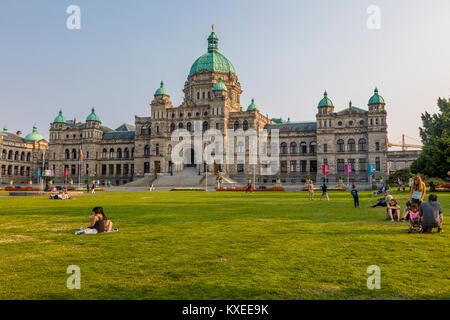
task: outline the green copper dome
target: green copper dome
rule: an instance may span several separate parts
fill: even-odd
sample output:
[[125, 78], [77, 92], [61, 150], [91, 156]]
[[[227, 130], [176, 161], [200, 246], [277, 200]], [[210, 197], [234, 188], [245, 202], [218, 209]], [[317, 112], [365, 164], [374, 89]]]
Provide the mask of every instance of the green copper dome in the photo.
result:
[[196, 73], [204, 70], [214, 72], [231, 73], [235, 73], [234, 67], [230, 61], [224, 56], [218, 52], [218, 39], [217, 35], [213, 31], [208, 38], [208, 52], [203, 55], [195, 61], [190, 70], [189, 77]]
[[375, 87], [374, 94], [370, 99], [368, 103], [369, 105], [374, 104], [385, 104], [384, 98], [378, 94], [378, 89], [376, 88]]
[[54, 123], [66, 123], [66, 119], [62, 114], [62, 110], [60, 110], [58, 116], [54, 119]]
[[213, 91], [227, 91], [227, 89], [226, 85], [222, 82], [222, 78], [220, 76], [219, 79], [218, 83], [214, 86]]
[[91, 110], [91, 114], [89, 114], [86, 120], [87, 121], [96, 121], [101, 122], [98, 116], [96, 115], [95, 110], [93, 107]]
[[166, 90], [164, 86], [164, 82], [162, 81], [161, 80], [160, 86], [161, 87], [157, 89], [155, 93], [155, 97], [157, 95], [165, 95], [169, 96], [169, 94], [167, 90]]
[[32, 141], [39, 141], [44, 139], [42, 135], [37, 132], [37, 128], [35, 124], [33, 127], [33, 132], [27, 135], [24, 140], [27, 142]]
[[248, 106], [247, 111], [258, 110], [259, 110], [258, 106], [254, 103], [254, 98], [252, 98], [251, 102], [252, 103]]
[[332, 102], [327, 96], [327, 92], [325, 90], [324, 94], [324, 98], [319, 102], [318, 107], [329, 107], [327, 106], [333, 107], [333, 103]]

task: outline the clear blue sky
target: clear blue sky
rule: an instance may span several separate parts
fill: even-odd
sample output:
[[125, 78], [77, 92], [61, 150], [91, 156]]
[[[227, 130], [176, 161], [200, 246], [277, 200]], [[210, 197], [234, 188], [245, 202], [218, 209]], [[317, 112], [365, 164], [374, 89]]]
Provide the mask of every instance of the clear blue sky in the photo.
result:
[[[48, 138], [49, 124], [61, 108], [67, 118], [84, 121], [94, 105], [104, 124], [115, 128], [124, 122], [134, 123], [134, 115], [149, 116], [149, 104], [162, 78], [175, 106], [182, 102], [182, 89], [192, 63], [206, 51], [206, 39], [214, 22], [219, 40], [219, 49], [234, 65], [243, 90], [241, 102], [246, 107], [253, 96], [263, 114], [298, 121], [314, 120], [317, 104], [326, 88], [337, 110], [347, 107], [350, 99], [355, 106], [365, 107], [376, 85], [387, 103], [390, 140], [397, 140], [402, 133], [419, 139], [420, 114], [425, 111], [437, 112], [436, 99], [450, 96], [450, 1], [382, 0], [253, 1], [247, 0], [210, 1], [111, 1], [97, 0], [49, 1], [1, 0], [0, 5], [0, 126], [6, 125], [10, 131], [30, 132], [33, 124], [37, 124], [41, 133]], [[66, 25], [66, 9], [71, 3], [81, 7], [81, 30], [67, 30]], [[367, 7], [373, 4], [381, 7], [381, 30], [370, 30], [366, 27]]]

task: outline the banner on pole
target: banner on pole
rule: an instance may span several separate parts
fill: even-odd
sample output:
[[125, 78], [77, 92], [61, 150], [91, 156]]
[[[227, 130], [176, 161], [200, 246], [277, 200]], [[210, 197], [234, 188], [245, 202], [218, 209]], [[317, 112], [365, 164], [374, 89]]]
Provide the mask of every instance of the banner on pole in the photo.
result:
[[36, 177], [39, 178], [41, 177], [41, 169], [37, 169], [36, 172]]
[[66, 179], [69, 175], [69, 170], [70, 169], [66, 168], [64, 170], [64, 176]]
[[369, 175], [373, 175], [373, 174], [375, 170], [375, 164], [368, 164], [368, 171]]
[[345, 164], [345, 173], [346, 175], [350, 175], [352, 171], [352, 164]]
[[323, 164], [325, 165], [322, 165], [323, 174], [326, 175], [328, 175], [329, 171], [329, 165], [327, 164]]

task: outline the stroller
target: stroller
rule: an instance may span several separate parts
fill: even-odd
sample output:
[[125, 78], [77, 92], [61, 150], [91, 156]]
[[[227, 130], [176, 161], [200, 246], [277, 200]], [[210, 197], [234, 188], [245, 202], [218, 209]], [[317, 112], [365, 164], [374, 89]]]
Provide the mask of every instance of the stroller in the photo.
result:
[[409, 214], [410, 218], [410, 223], [408, 233], [417, 232], [421, 232], [422, 230], [422, 224], [421, 217], [419, 212], [412, 212], [412, 210]]

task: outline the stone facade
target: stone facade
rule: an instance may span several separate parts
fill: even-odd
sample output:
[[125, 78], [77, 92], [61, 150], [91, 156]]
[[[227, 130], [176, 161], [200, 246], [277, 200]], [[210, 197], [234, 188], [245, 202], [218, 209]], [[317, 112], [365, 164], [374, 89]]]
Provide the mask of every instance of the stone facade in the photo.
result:
[[46, 167], [44, 164], [48, 147], [48, 142], [42, 136], [37, 133], [37, 129], [35, 126], [32, 132], [24, 138], [20, 131], [15, 133], [8, 132], [6, 128], [0, 131], [0, 184], [8, 184], [19, 185], [27, 184], [31, 181], [33, 184], [38, 182], [37, 172], [39, 168], [41, 170]]
[[[94, 109], [84, 124], [65, 120], [61, 113], [53, 123], [50, 130], [50, 149], [49, 168], [54, 169], [56, 181], [73, 178], [76, 182], [80, 174], [82, 182], [107, 179], [116, 184], [122, 184], [149, 175], [171, 174], [181, 171], [187, 166], [196, 166], [200, 175], [206, 171], [223, 174], [242, 182], [256, 174], [258, 183], [273, 183], [279, 175], [282, 183], [298, 184], [310, 177], [315, 181], [337, 183], [341, 176], [345, 178], [344, 165], [351, 162], [353, 169], [349, 180], [368, 182], [367, 164], [372, 163], [376, 165], [375, 177], [387, 178], [387, 130], [385, 102], [376, 89], [369, 102], [367, 110], [355, 107], [351, 105], [336, 113], [333, 104], [325, 93], [317, 108], [316, 120], [312, 122], [295, 122], [271, 119], [261, 113], [253, 100], [246, 110], [241, 106], [240, 97], [242, 90], [233, 66], [224, 56], [218, 53], [218, 39], [213, 31], [208, 39], [208, 52], [195, 62], [184, 86], [184, 99], [181, 105], [174, 107], [162, 82], [150, 105], [150, 115], [142, 117], [135, 116], [135, 125], [124, 125], [114, 130], [102, 125]], [[279, 171], [271, 176], [259, 176], [261, 164], [251, 165], [234, 163], [230, 164], [177, 164], [172, 161], [171, 154], [176, 142], [171, 140], [171, 133], [179, 127], [193, 133], [195, 125], [200, 125], [203, 132], [212, 128], [221, 131], [225, 144], [230, 137], [230, 131], [254, 129], [258, 132], [263, 129], [271, 130], [279, 128]], [[248, 143], [243, 147], [235, 143], [235, 153], [244, 152], [248, 158]], [[329, 164], [329, 174], [325, 177], [322, 172], [322, 164]], [[184, 155], [187, 160], [195, 158], [193, 145], [191, 151]], [[80, 149], [85, 158], [80, 161]]]

